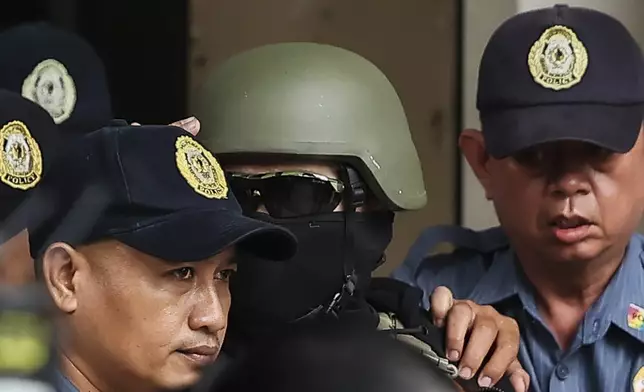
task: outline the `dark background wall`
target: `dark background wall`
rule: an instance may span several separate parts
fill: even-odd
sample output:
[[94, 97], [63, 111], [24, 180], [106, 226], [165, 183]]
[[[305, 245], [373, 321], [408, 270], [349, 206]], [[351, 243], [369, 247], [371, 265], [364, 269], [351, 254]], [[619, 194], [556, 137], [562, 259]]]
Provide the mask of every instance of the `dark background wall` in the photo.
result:
[[47, 21], [75, 32], [86, 38], [95, 48], [105, 63], [109, 78], [116, 116], [141, 123], [168, 123], [186, 116], [187, 106], [188, 7], [189, 1], [127, 0], [93, 1], [73, 0], [24, 0], [12, 2], [11, 12], [0, 12], [0, 28], [4, 29], [20, 23], [32, 21]]

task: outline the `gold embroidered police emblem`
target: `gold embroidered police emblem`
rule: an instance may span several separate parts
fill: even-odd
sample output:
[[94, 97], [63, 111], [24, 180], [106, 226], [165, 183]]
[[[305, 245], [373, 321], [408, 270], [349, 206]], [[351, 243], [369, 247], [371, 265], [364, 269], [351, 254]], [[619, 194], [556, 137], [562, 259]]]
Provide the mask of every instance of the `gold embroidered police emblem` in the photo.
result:
[[221, 167], [212, 154], [196, 141], [190, 137], [186, 136], [180, 136], [176, 141], [176, 163], [181, 175], [185, 178], [187, 182], [198, 194], [211, 199], [222, 199], [227, 198], [228, 187], [224, 173]]
[[38, 104], [50, 113], [56, 124], [60, 124], [70, 117], [74, 109], [77, 100], [76, 87], [74, 81], [63, 64], [54, 59], [48, 59], [39, 63], [23, 82], [22, 91], [22, 96]]
[[642, 366], [638, 371], [634, 377], [632, 383], [633, 392], [644, 392], [644, 366]]
[[573, 31], [567, 27], [558, 25], [546, 29], [541, 36], [533, 45], [529, 53], [528, 60], [529, 69], [535, 81], [542, 86], [554, 90], [561, 90], [570, 88], [580, 82], [586, 71], [589, 59], [586, 48]]
[[40, 182], [42, 174], [42, 155], [38, 144], [32, 136], [25, 124], [19, 121], [12, 121], [3, 126], [0, 130], [0, 145], [1, 149], [0, 153], [1, 157], [0, 162], [0, 181], [13, 188], [23, 190], [27, 190], [34, 187]]

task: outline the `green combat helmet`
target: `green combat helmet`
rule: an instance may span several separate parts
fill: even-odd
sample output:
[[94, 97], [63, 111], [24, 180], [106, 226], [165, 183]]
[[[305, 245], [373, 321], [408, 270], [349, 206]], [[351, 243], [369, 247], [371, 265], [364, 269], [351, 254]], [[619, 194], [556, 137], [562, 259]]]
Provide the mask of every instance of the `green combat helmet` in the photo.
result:
[[420, 163], [401, 102], [393, 86], [381, 71], [366, 59], [345, 49], [316, 43], [279, 43], [256, 48], [230, 58], [209, 76], [198, 99], [195, 113], [203, 125], [199, 136], [207, 147], [220, 156], [229, 154], [254, 153], [281, 154], [330, 159], [349, 164], [359, 172], [374, 194], [392, 210], [411, 210], [423, 208], [427, 200]]

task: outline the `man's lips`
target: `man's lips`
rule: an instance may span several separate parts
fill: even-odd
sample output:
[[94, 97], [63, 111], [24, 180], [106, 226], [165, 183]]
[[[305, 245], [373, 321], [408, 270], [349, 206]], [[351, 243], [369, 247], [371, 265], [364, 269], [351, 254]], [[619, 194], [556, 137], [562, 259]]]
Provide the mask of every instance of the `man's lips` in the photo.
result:
[[594, 224], [590, 219], [580, 215], [573, 215], [567, 216], [563, 215], [559, 215], [550, 221], [549, 225], [555, 237], [561, 242], [571, 244], [585, 240], [590, 235], [590, 230]]
[[205, 366], [214, 362], [216, 359], [219, 352], [219, 347], [215, 346], [206, 346], [204, 345], [185, 349], [177, 350], [177, 352], [181, 354], [186, 358], [199, 366]]

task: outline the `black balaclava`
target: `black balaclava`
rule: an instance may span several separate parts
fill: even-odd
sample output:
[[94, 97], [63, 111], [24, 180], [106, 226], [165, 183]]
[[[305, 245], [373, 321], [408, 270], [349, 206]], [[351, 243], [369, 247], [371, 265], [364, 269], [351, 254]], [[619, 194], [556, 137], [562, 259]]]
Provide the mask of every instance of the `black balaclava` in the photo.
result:
[[361, 294], [369, 285], [371, 273], [383, 259], [385, 250], [392, 238], [394, 213], [390, 211], [360, 212], [354, 210], [365, 202], [365, 188], [357, 173], [351, 168], [342, 168], [342, 181], [346, 184], [344, 197], [345, 211], [298, 218], [277, 219], [263, 213], [250, 214], [251, 217], [282, 226], [293, 232], [299, 241], [298, 252], [294, 258], [285, 263], [277, 263], [260, 260], [240, 264], [238, 273], [231, 285], [233, 302], [231, 310], [229, 331], [235, 334], [241, 331], [245, 335], [271, 334], [273, 329], [290, 326], [325, 315], [342, 316], [346, 304], [361, 299]]

